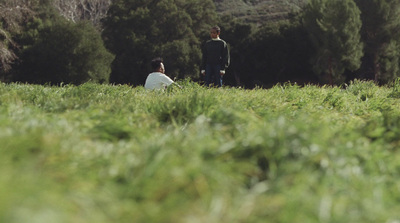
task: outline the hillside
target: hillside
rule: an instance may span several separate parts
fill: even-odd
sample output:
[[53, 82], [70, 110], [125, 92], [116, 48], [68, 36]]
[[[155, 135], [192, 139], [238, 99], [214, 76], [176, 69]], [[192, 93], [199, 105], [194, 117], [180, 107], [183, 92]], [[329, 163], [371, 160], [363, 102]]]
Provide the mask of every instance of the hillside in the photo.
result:
[[261, 24], [270, 21], [275, 21], [287, 18], [288, 13], [294, 10], [298, 10], [305, 4], [306, 0], [214, 0], [217, 10], [220, 15], [232, 15], [237, 18], [244, 20], [245, 22]]
[[142, 87], [133, 88], [127, 85], [99, 85], [88, 83], [79, 86], [65, 85], [59, 87], [38, 85], [0, 83], [0, 222], [9, 223], [55, 222], [60, 223], [130, 223], [134, 222], [191, 223], [277, 223], [295, 222], [318, 223], [347, 222], [360, 223], [398, 223], [400, 219], [399, 191], [400, 159], [400, 86], [398, 82], [392, 87], [379, 87], [372, 82], [355, 81], [345, 87], [277, 85], [269, 89], [205, 88], [189, 81], [181, 81], [182, 89], [170, 88], [166, 91], [147, 91]]

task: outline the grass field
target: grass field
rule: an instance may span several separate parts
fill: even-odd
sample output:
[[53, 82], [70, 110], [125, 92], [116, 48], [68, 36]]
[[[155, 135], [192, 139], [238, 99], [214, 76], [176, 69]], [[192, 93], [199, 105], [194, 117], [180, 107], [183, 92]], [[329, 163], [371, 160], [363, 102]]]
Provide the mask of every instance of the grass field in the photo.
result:
[[171, 89], [161, 92], [146, 91], [143, 87], [137, 87], [88, 84], [57, 87], [19, 84], [0, 84], [0, 222], [14, 223], [71, 222], [143, 222], [200, 223], [307, 222], [400, 223], [400, 84], [396, 83], [389, 87], [378, 87], [371, 82], [355, 81], [347, 86], [337, 87], [298, 86], [294, 84], [282, 84], [269, 89], [257, 89], [249, 90], [233, 88], [211, 89], [186, 81], [180, 83], [184, 89]]

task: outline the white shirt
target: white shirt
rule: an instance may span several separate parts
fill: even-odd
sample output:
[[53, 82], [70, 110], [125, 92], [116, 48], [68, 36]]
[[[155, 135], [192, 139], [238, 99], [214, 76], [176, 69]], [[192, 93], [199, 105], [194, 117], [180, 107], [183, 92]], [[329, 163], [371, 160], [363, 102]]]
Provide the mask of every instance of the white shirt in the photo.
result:
[[147, 89], [162, 89], [174, 83], [174, 81], [170, 78], [164, 74], [159, 72], [154, 72], [149, 74], [146, 80], [145, 85], [144, 87]]

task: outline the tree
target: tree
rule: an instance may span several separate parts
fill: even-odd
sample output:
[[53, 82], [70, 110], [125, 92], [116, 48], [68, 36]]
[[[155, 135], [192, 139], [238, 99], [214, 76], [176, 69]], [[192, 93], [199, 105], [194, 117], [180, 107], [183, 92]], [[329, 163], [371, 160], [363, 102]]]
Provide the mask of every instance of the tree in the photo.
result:
[[100, 20], [104, 17], [111, 2], [111, 0], [31, 0], [1, 0], [0, 3], [0, 79], [7, 82], [13, 74], [11, 69], [13, 64], [18, 62], [18, 58], [19, 50], [23, 48], [19, 40], [14, 37], [20, 36], [26, 26], [33, 17], [39, 14], [55, 17], [55, 8], [63, 16], [68, 19], [75, 22], [82, 20], [90, 20], [95, 26], [99, 26]]
[[90, 20], [96, 28], [101, 29], [101, 20], [105, 17], [109, 7], [111, 3], [111, 0], [53, 0], [53, 6], [58, 10], [61, 15], [70, 21], [77, 22], [83, 20]]
[[7, 81], [10, 77], [9, 72], [13, 63], [18, 59], [16, 50], [17, 51], [19, 47], [13, 36], [17, 33], [21, 32], [23, 24], [36, 13], [31, 9], [36, 5], [36, 1], [28, 1], [28, 2], [21, 0], [2, 0], [0, 3], [0, 80]]
[[100, 35], [91, 23], [85, 22], [72, 23], [65, 20], [61, 20], [56, 22], [45, 25], [40, 25], [36, 35], [32, 39], [32, 45], [26, 45], [21, 55], [22, 61], [17, 68], [19, 72], [13, 81], [19, 81], [31, 83], [42, 84], [48, 83], [53, 84], [68, 83], [75, 84], [81, 84], [88, 81], [103, 83], [108, 81], [111, 70], [111, 64], [113, 57], [105, 48]]
[[362, 39], [365, 44], [363, 63], [361, 71], [365, 73], [372, 73], [372, 75], [364, 74], [364, 76], [375, 80], [375, 81], [384, 83], [394, 79], [399, 76], [399, 59], [400, 55], [398, 50], [400, 46], [400, 38], [399, 34], [400, 26], [400, 21], [399, 17], [400, 13], [400, 2], [397, 0], [371, 0], [367, 1], [363, 0], [355, 0], [362, 13], [361, 14], [362, 24]]
[[311, 0], [305, 7], [303, 18], [304, 24], [308, 31], [315, 48], [316, 52], [312, 60], [314, 71], [323, 78], [326, 73], [331, 84], [334, 82], [341, 83], [346, 79], [343, 75], [345, 70], [355, 71], [360, 67], [363, 47], [360, 34], [361, 26], [360, 11], [353, 0], [343, 0], [339, 1], [325, 0]]
[[[246, 58], [250, 55], [247, 53], [249, 48], [254, 28], [251, 24], [246, 24], [230, 15], [222, 17], [219, 25], [221, 28], [221, 33], [220, 37], [227, 42], [230, 50], [230, 57], [231, 63], [226, 72], [224, 79], [225, 84], [230, 85], [237, 86], [248, 85], [249, 80], [249, 70], [248, 64], [245, 64]], [[210, 38], [209, 33], [209, 34], [204, 37], [204, 42]]]
[[1, 22], [0, 24], [0, 73], [3, 80], [5, 75], [5, 74], [11, 67], [11, 63], [17, 58], [15, 54], [11, 49], [15, 44], [10, 35], [2, 26]]
[[308, 61], [313, 50], [309, 39], [308, 34], [300, 22], [300, 17], [293, 14], [293, 17], [288, 21], [265, 24], [259, 27], [244, 23], [229, 16], [222, 17], [221, 30], [222, 28], [221, 36], [229, 44], [231, 51], [231, 64], [227, 71], [225, 82], [232, 85], [239, 85], [251, 88], [256, 85], [268, 87], [280, 82], [285, 82], [290, 81], [300, 83], [304, 83], [315, 82], [315, 76], [313, 76], [311, 66]]
[[198, 66], [200, 59], [200, 44], [197, 35], [203, 32], [208, 32], [209, 28], [216, 18], [214, 5], [211, 0], [156, 0], [152, 1], [144, 0], [115, 0], [111, 5], [108, 12], [108, 16], [103, 20], [104, 29], [103, 34], [107, 48], [111, 50], [116, 56], [112, 67], [111, 82], [118, 83], [129, 83], [135, 85], [143, 84], [150, 69], [148, 65], [153, 58], [160, 56], [164, 58], [166, 69], [168, 74], [173, 77], [185, 77], [198, 75], [199, 71]]

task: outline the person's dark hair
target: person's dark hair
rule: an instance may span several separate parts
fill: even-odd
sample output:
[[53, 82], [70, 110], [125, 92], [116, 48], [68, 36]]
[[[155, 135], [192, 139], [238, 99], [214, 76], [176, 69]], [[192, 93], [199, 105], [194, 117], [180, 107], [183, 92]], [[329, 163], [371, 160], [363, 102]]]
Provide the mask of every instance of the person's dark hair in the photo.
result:
[[217, 31], [217, 33], [220, 33], [221, 30], [219, 26], [216, 26], [212, 27], [212, 29]]
[[163, 63], [163, 59], [160, 57], [156, 58], [151, 61], [151, 68], [154, 70], [156, 70], [161, 67], [161, 63]]

